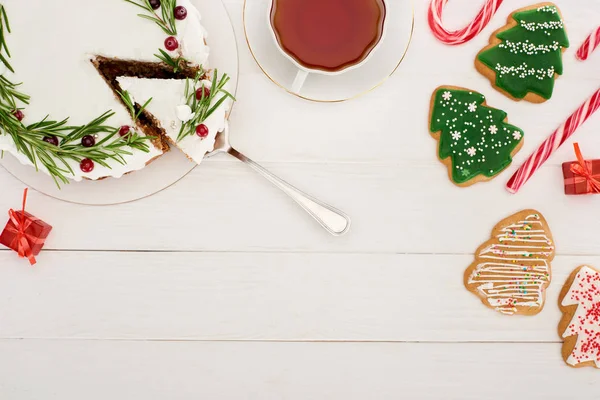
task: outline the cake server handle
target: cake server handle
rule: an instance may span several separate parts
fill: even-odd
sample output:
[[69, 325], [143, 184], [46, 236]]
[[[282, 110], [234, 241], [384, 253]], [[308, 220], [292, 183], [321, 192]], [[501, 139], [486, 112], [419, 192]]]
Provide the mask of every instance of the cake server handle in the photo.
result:
[[339, 210], [303, 192], [285, 181], [281, 179], [235, 149], [229, 148], [227, 152], [253, 169], [290, 197], [307, 212], [330, 233], [335, 236], [339, 236], [345, 234], [349, 229], [351, 222], [349, 217]]

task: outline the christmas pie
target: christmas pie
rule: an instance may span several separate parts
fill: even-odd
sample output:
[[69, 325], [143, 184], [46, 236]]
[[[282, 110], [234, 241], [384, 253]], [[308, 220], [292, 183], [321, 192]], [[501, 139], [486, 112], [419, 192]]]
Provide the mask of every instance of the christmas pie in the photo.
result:
[[201, 15], [190, 0], [62, 0], [58, 2], [36, 2], [34, 6], [26, 6], [22, 0], [3, 0], [0, 4], [0, 150], [13, 155], [22, 162], [49, 174], [59, 184], [85, 179], [96, 180], [108, 177], [119, 177], [142, 168], [169, 150], [169, 143], [177, 146], [192, 160], [199, 162], [213, 149], [216, 134], [224, 129], [233, 98], [227, 90], [228, 75], [208, 70], [209, 47], [206, 42], [207, 33], [201, 22]]

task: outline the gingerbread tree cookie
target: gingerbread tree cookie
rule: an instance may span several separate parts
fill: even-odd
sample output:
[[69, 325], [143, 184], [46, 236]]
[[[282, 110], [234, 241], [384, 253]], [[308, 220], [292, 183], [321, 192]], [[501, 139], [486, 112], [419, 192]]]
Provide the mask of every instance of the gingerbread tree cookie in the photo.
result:
[[475, 254], [475, 261], [465, 270], [464, 283], [468, 290], [477, 295], [485, 305], [503, 314], [511, 315], [515, 314], [534, 315], [542, 310], [545, 300], [545, 291], [551, 280], [551, 263], [555, 253], [555, 248], [550, 230], [546, 221], [540, 213], [534, 210], [524, 210], [505, 219], [495, 226], [490, 239], [478, 248]]
[[563, 358], [568, 365], [574, 367], [593, 366], [600, 369], [600, 272], [588, 266], [581, 266], [573, 272], [565, 284], [559, 298], [559, 304], [563, 317], [559, 325], [559, 334], [564, 340], [562, 351]]
[[497, 89], [515, 100], [524, 99], [531, 102], [540, 103], [551, 98], [556, 77], [563, 74], [563, 53], [570, 45], [559, 9], [553, 3], [542, 3], [512, 12], [508, 20], [508, 25], [495, 32], [491, 37], [490, 44], [478, 54], [475, 62], [477, 69], [491, 81]]
[[507, 115], [504, 111], [487, 106], [485, 97], [481, 94], [467, 89], [450, 86], [443, 86], [436, 89], [431, 100], [430, 123], [430, 132], [439, 142], [438, 158], [448, 167], [450, 179], [458, 186], [468, 186], [478, 182], [492, 179], [510, 165], [513, 157], [521, 148], [524, 134], [522, 130], [512, 125], [506, 123]]

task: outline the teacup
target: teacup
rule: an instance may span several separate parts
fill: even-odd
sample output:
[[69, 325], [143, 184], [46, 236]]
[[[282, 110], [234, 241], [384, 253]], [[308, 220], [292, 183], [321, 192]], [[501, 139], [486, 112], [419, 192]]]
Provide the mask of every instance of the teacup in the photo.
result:
[[338, 75], [360, 67], [366, 63], [382, 41], [385, 35], [386, 7], [384, 0], [272, 0], [268, 15], [270, 29], [277, 47], [299, 70], [291, 88], [294, 93], [300, 92], [309, 74]]

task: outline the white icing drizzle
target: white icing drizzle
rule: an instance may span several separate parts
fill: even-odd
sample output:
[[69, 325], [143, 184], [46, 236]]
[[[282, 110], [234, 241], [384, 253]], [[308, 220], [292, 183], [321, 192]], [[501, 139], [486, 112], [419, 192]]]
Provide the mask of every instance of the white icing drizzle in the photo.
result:
[[566, 361], [570, 365], [574, 366], [583, 363], [591, 361], [598, 368], [600, 368], [600, 273], [587, 266], [583, 266], [578, 272], [569, 290], [561, 302], [562, 306], [572, 306], [576, 304], [577, 308], [570, 322], [562, 336], [564, 338], [577, 335], [576, 343], [574, 347]]
[[513, 314], [517, 312], [519, 307], [534, 307], [541, 308], [543, 304], [543, 292], [550, 282], [550, 268], [549, 261], [554, 255], [554, 246], [538, 214], [528, 216], [523, 220], [502, 228], [497, 236], [475, 256], [480, 260], [468, 278], [468, 285], [474, 285], [480, 295], [485, 298], [492, 307], [504, 314]]

